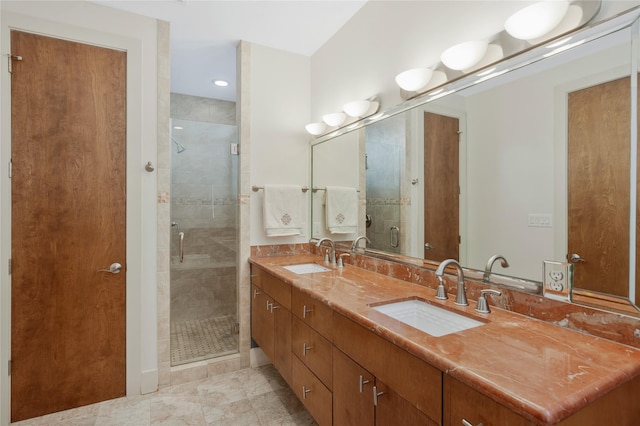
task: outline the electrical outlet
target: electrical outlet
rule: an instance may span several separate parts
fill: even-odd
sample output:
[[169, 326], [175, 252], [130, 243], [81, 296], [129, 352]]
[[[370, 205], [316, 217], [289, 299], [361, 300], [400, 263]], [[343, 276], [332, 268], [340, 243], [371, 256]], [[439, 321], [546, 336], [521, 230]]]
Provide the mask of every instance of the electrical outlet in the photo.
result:
[[567, 301], [571, 301], [571, 290], [573, 283], [573, 264], [569, 263], [550, 261], [544, 261], [543, 266], [543, 295], [546, 297], [558, 300]]

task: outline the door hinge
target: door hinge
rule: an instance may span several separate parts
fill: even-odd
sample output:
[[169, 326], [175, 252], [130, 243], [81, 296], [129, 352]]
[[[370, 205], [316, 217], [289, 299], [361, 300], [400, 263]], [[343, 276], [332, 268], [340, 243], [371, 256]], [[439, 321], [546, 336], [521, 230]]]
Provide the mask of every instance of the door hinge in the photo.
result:
[[8, 177], [11, 179], [12, 177], [12, 160], [10, 160], [9, 163]]
[[7, 54], [8, 58], [8, 72], [11, 73], [12, 73], [13, 69], [13, 62], [14, 60], [21, 61], [23, 60], [22, 56], [17, 55]]
[[235, 143], [231, 143], [230, 146], [230, 154], [233, 155], [239, 155], [239, 144]]

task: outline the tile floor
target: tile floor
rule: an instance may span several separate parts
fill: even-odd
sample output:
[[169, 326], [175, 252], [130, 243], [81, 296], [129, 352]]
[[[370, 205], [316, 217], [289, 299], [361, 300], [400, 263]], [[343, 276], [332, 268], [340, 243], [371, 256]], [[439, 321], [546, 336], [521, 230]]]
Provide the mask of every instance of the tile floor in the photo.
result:
[[44, 425], [51, 426], [135, 426], [158, 425], [180, 426], [219, 425], [248, 426], [295, 425], [316, 426], [315, 422], [296, 396], [273, 367], [270, 365], [252, 369], [241, 370], [186, 384], [164, 388], [153, 394], [117, 399], [61, 412], [12, 424], [22, 426]]
[[234, 316], [227, 316], [185, 321], [171, 324], [170, 329], [170, 343], [171, 365], [174, 366], [238, 352], [238, 326]]

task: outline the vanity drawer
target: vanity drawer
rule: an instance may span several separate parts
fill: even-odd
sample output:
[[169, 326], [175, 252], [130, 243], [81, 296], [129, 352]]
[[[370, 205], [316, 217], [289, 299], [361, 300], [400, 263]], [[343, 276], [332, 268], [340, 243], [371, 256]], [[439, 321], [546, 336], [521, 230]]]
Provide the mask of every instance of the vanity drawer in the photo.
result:
[[289, 311], [291, 308], [291, 286], [270, 274], [259, 267], [253, 265], [251, 279], [253, 283], [257, 285], [273, 298], [281, 305]]
[[333, 344], [326, 339], [299, 319], [292, 315], [292, 343], [291, 348], [293, 353], [330, 389], [332, 389], [332, 373], [333, 367], [332, 360]]
[[325, 304], [294, 288], [292, 291], [292, 313], [305, 323], [317, 331], [326, 338], [331, 341], [333, 340], [332, 321], [333, 310]]
[[322, 384], [322, 382], [299, 360], [294, 356], [292, 361], [293, 389], [295, 393], [320, 426], [332, 425], [332, 394], [330, 390]]
[[438, 424], [442, 422], [442, 386], [443, 380], [441, 371], [407, 352], [401, 348], [336, 312], [333, 316], [334, 338], [334, 345], [391, 388], [399, 395]]

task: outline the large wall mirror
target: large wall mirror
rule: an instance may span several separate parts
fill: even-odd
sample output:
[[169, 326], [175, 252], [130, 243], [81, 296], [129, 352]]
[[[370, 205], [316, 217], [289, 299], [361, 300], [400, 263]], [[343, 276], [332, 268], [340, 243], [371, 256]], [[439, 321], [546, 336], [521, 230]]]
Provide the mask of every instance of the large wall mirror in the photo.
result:
[[[638, 66], [638, 10], [573, 33], [563, 46], [557, 40], [500, 63], [494, 77], [468, 76], [439, 93], [428, 93], [367, 122], [359, 128], [322, 139], [312, 146], [312, 184], [317, 190], [312, 197], [312, 235], [348, 242], [363, 234], [371, 240], [366, 252], [385, 253], [430, 265], [452, 257], [471, 270], [483, 270], [490, 256], [501, 254], [509, 261], [509, 268], [493, 267], [496, 274], [539, 283], [542, 279], [544, 260], [566, 262], [574, 256], [574, 300], [606, 305], [614, 309], [640, 305], [636, 288], [637, 146], [637, 84]], [[360, 192], [360, 221], [358, 234], [330, 235], [323, 224], [323, 188], [327, 185], [355, 186]]]

